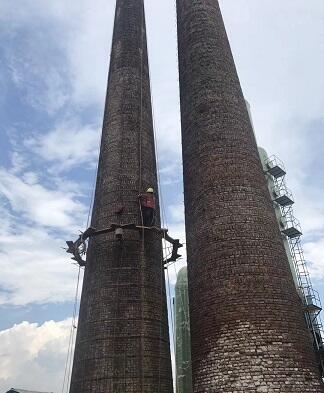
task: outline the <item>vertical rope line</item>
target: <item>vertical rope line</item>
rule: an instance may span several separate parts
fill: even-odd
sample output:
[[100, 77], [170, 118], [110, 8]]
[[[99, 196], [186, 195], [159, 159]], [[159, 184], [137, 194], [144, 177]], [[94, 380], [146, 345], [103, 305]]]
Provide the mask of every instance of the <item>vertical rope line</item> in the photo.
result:
[[[166, 216], [165, 211], [163, 194], [161, 184], [160, 166], [159, 153], [157, 142], [156, 124], [155, 119], [155, 115], [154, 104], [153, 95], [151, 92], [151, 105], [152, 111], [153, 125], [153, 129], [154, 143], [156, 159], [157, 180], [158, 184], [159, 195], [161, 211], [161, 223], [163, 228], [167, 228]], [[150, 91], [152, 92], [151, 78], [150, 71], [150, 65], [149, 67], [149, 71]]]
[[[96, 158], [97, 156], [97, 162], [96, 166], [95, 175], [93, 182], [92, 192], [89, 210], [88, 213], [87, 221], [87, 225], [86, 229], [88, 229], [90, 221], [91, 214], [93, 209], [94, 202], [96, 189], [96, 185], [98, 174], [100, 157], [101, 147], [102, 142], [103, 138], [103, 127], [104, 123], [103, 121], [102, 128], [101, 135], [100, 135], [98, 144]], [[113, 41], [111, 44], [110, 58], [112, 53], [113, 45]]]
[[76, 336], [75, 332], [76, 330], [76, 319], [77, 313], [78, 297], [80, 280], [81, 268], [79, 265], [79, 267], [76, 292], [75, 297], [74, 310], [72, 324], [72, 340], [70, 360], [69, 375], [69, 382], [67, 386], [67, 390], [71, 382], [72, 370], [73, 359], [74, 349], [74, 344]]
[[118, 268], [117, 272], [116, 283], [116, 301], [115, 299], [116, 305], [115, 312], [113, 313], [114, 317], [113, 319], [112, 340], [112, 370], [111, 387], [113, 392], [113, 384], [115, 369], [115, 360], [116, 356], [115, 351], [115, 344], [116, 338], [115, 338], [117, 330], [117, 314], [119, 310], [119, 281], [121, 269], [123, 265], [124, 259], [124, 254], [125, 248], [123, 244], [122, 246]]
[[[141, 19], [141, 37], [140, 60], [140, 114], [140, 118], [139, 141], [139, 195], [141, 195], [142, 191], [142, 138], [143, 116], [143, 63], [144, 41], [144, 2], [142, 6]], [[139, 199], [141, 219], [141, 226], [144, 227], [143, 213], [141, 203]], [[144, 240], [145, 232], [143, 227], [142, 232], [142, 250], [144, 253]]]
[[75, 320], [74, 319], [74, 324], [72, 333], [71, 354], [70, 359], [69, 374], [69, 378], [67, 386], [67, 393], [69, 389], [68, 389], [71, 383], [72, 371], [73, 359], [76, 336], [75, 332], [76, 330]]
[[68, 392], [69, 383], [71, 382], [71, 370], [73, 358], [72, 354], [73, 354], [74, 333], [75, 327], [75, 322], [77, 310], [77, 306], [79, 289], [81, 267], [79, 266], [77, 281], [76, 291], [75, 294], [73, 312], [71, 324], [69, 342], [68, 347], [68, 351], [65, 365], [65, 369], [62, 389], [62, 393], [64, 393], [65, 387]]
[[[164, 270], [164, 255], [166, 255], [165, 247], [166, 248], [165, 232], [163, 232], [163, 241], [164, 239], [162, 250], [161, 272], [160, 277], [160, 298], [161, 302], [160, 307], [161, 311], [160, 318], [159, 342], [159, 375], [158, 382], [159, 380], [158, 387], [158, 393], [160, 393], [161, 389], [161, 354], [162, 334], [163, 313], [165, 305], [163, 299], [163, 279], [165, 283]], [[167, 314], [167, 323], [168, 321], [168, 312]]]
[[62, 388], [61, 392], [64, 393], [65, 389], [65, 385], [67, 381], [66, 380], [68, 367], [69, 367], [70, 352], [72, 336], [73, 328], [73, 321], [72, 324], [70, 328], [70, 333], [69, 337], [68, 350], [65, 364], [65, 368], [63, 382]]
[[141, 38], [140, 59], [140, 119], [139, 140], [139, 194], [141, 193], [142, 189], [142, 133], [143, 111], [143, 54], [144, 38], [143, 33], [144, 15], [144, 3], [143, 5], [141, 15]]
[[[161, 182], [159, 162], [159, 154], [157, 142], [157, 138], [154, 107], [153, 92], [151, 81], [150, 66], [149, 55], [148, 60], [149, 65], [148, 70], [149, 76], [149, 80], [151, 95], [151, 104], [152, 112], [153, 128], [153, 132], [155, 155], [155, 159], [157, 175], [157, 179], [161, 212], [160, 219], [161, 217], [161, 224], [162, 228], [167, 228], [166, 219]], [[163, 311], [165, 306], [163, 294], [163, 280], [165, 284], [164, 262], [164, 258], [167, 254], [166, 248], [165, 231], [163, 237], [164, 242], [162, 246], [162, 254], [160, 282], [160, 287], [161, 313], [160, 320], [159, 351], [159, 378], [158, 393], [160, 393], [161, 387], [161, 347], [162, 333], [163, 315]], [[168, 319], [168, 312], [167, 317]]]
[[159, 339], [159, 365], [158, 384], [158, 393], [160, 393], [161, 387], [161, 348], [162, 342], [161, 344], [162, 332], [163, 310], [164, 309], [163, 298], [163, 283], [164, 267], [164, 263], [163, 252], [162, 250], [161, 261], [160, 281], [160, 296], [161, 302], [160, 306], [161, 310], [160, 317]]
[[[141, 356], [141, 391], [144, 391], [144, 272], [143, 272], [145, 265], [144, 259], [145, 245], [145, 233], [144, 226], [143, 213], [141, 204], [141, 200], [139, 200], [140, 208], [142, 231], [142, 239], [140, 257], [140, 282], [141, 304], [141, 330], [140, 334]], [[141, 37], [140, 60], [141, 64], [140, 65], [140, 121], [139, 144], [139, 196], [142, 192], [142, 138], [143, 116], [143, 64], [144, 42], [144, 1], [141, 5], [141, 32], [140, 30]]]
[[[92, 191], [91, 196], [90, 205], [88, 213], [87, 220], [86, 229], [90, 228], [89, 227], [90, 219], [93, 208], [95, 195], [96, 184], [97, 176], [98, 176], [99, 160], [97, 160], [97, 162], [94, 179], [92, 185]], [[100, 141], [99, 150], [100, 152], [100, 147], [101, 143]], [[98, 151], [98, 155], [99, 157], [99, 153]]]

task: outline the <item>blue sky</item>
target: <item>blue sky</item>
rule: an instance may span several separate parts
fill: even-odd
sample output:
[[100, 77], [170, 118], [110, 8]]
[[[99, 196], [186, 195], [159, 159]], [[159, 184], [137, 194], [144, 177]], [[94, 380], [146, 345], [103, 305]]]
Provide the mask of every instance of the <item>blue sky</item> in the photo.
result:
[[[86, 226], [95, 172], [106, 87], [113, 22], [114, 0], [77, 1], [47, 0], [0, 0], [0, 220], [0, 390], [15, 386], [58, 392], [61, 388], [65, 354], [77, 274], [77, 270], [63, 250], [64, 242]], [[285, 163], [288, 174], [287, 181], [295, 196], [295, 211], [303, 226], [305, 251], [316, 287], [320, 289], [324, 300], [324, 185], [323, 174], [324, 77], [323, 73], [324, 53], [324, 4], [319, 0], [289, 0], [284, 2], [277, 0], [221, 0], [221, 5], [244, 93], [251, 106], [258, 141], [269, 153], [278, 155]], [[162, 194], [170, 232], [184, 240], [182, 179], [175, 9], [173, 0], [146, 1], [150, 64]], [[175, 272], [170, 270], [171, 282], [175, 281]]]

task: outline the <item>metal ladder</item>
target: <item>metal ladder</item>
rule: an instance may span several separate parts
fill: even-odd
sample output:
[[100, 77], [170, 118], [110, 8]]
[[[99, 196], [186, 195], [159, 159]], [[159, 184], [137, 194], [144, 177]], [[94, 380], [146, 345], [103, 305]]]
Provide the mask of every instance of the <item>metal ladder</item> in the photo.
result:
[[291, 191], [287, 188], [285, 180], [286, 171], [282, 161], [275, 156], [270, 156], [265, 163], [266, 171], [272, 178], [273, 187], [272, 194], [272, 198], [275, 204], [279, 206], [282, 218], [279, 223], [282, 234], [287, 238], [291, 255], [296, 273], [298, 286], [297, 290], [303, 302], [305, 319], [309, 330], [313, 338], [313, 344], [322, 377], [324, 376], [324, 338], [323, 325], [320, 314], [322, 307], [319, 294], [313, 287], [305, 258], [301, 240], [302, 233], [300, 224], [294, 215], [293, 207], [294, 201]]

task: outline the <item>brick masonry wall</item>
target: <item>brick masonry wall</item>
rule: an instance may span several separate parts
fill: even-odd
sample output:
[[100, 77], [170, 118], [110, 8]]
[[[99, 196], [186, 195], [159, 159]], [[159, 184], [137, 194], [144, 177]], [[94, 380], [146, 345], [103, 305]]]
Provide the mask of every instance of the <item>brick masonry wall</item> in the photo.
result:
[[[111, 234], [93, 238], [90, 242], [82, 294], [71, 386], [70, 393], [157, 393], [169, 393], [173, 392], [163, 265], [162, 258], [161, 235], [151, 231], [144, 234], [125, 230], [123, 244], [119, 245]], [[117, 0], [114, 32], [101, 146], [92, 224], [96, 228], [104, 228], [113, 223], [141, 223], [138, 195], [152, 185], [157, 192], [157, 180], [145, 26], [143, 0]], [[122, 205], [125, 209], [121, 215], [115, 213]]]
[[194, 392], [223, 393], [271, 392], [289, 393], [324, 392], [317, 368], [310, 335], [305, 324], [301, 302], [296, 292], [265, 180], [251, 126], [217, 0], [177, 0], [179, 57], [185, 199], [192, 348], [192, 357]]

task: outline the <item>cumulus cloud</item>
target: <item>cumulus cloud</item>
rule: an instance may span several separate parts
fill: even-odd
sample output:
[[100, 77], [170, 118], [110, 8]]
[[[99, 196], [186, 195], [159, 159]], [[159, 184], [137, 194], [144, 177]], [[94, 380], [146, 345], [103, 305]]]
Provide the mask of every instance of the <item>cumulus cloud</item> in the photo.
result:
[[82, 229], [86, 218], [86, 208], [78, 199], [79, 193], [77, 187], [65, 180], [57, 187], [53, 181], [51, 189], [40, 183], [40, 174], [30, 171], [23, 171], [19, 174], [0, 168], [0, 258], [1, 264], [0, 287], [0, 304], [23, 306], [32, 303], [64, 302], [73, 298], [75, 290], [77, 270], [71, 263], [69, 255], [61, 248], [65, 246], [65, 239], [76, 236], [78, 229]]
[[65, 246], [64, 239], [57, 237], [43, 229], [38, 227], [34, 228], [29, 226], [22, 225], [18, 227], [15, 226], [6, 230], [2, 229], [0, 232], [0, 255], [1, 261], [0, 290], [0, 304], [7, 304], [20, 306], [35, 303], [63, 302], [67, 300], [72, 300], [75, 294], [76, 281], [77, 277], [77, 267], [71, 264], [70, 256], [61, 247]]
[[72, 229], [76, 230], [76, 223], [80, 222], [81, 218], [86, 215], [86, 209], [81, 203], [77, 201], [75, 194], [56, 189], [50, 189], [35, 181], [38, 175], [28, 172], [24, 179], [1, 168], [0, 169], [0, 194], [9, 202], [11, 207], [15, 212], [20, 214], [30, 221], [44, 226], [63, 229], [67, 231]]
[[99, 127], [92, 125], [83, 125], [73, 121], [59, 123], [53, 130], [48, 133], [43, 134], [39, 134], [26, 140], [25, 145], [33, 152], [37, 154], [44, 160], [53, 163], [51, 171], [56, 173], [86, 164], [94, 166], [98, 159], [99, 151], [99, 138], [100, 134]]
[[[59, 322], [49, 321], [41, 325], [34, 323], [23, 322], [8, 329], [0, 332], [0, 388], [3, 393], [12, 387], [38, 391], [57, 392], [62, 391], [66, 358], [67, 354], [71, 324], [71, 319]], [[175, 356], [173, 346], [172, 347], [171, 356], [173, 372], [175, 376]]]
[[34, 323], [23, 322], [8, 329], [0, 332], [0, 389], [3, 393], [12, 387], [40, 391], [57, 392], [61, 391], [64, 374], [65, 362], [68, 348], [71, 320], [68, 320], [59, 322], [49, 321], [41, 325]]

